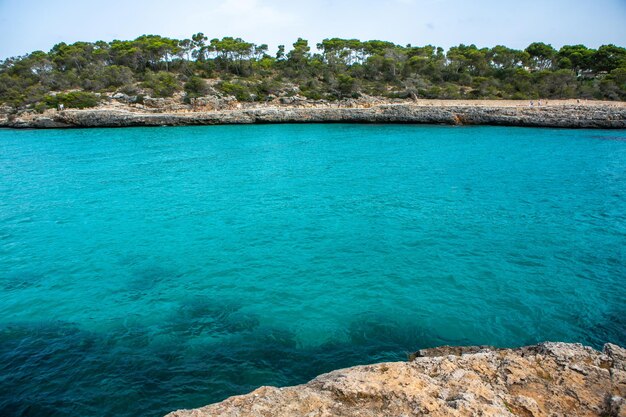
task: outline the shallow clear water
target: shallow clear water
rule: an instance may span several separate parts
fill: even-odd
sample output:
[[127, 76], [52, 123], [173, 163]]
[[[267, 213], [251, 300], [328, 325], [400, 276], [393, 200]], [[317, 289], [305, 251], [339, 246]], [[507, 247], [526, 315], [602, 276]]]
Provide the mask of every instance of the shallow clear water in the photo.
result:
[[161, 415], [174, 409], [196, 407], [265, 385], [287, 385], [305, 382], [319, 373], [350, 365], [406, 358], [406, 352], [443, 344], [487, 344], [517, 346], [548, 340], [575, 341], [598, 347], [607, 341], [626, 345], [626, 131], [599, 131], [473, 127], [350, 125], [243, 126], [29, 131], [0, 130], [0, 415]]

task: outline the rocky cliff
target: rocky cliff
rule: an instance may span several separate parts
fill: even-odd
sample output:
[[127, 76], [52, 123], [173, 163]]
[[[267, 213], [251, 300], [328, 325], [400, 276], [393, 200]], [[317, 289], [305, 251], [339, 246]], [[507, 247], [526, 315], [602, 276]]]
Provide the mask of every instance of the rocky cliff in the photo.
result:
[[620, 103], [613, 105], [602, 104], [545, 106], [541, 107], [484, 105], [419, 105], [418, 104], [380, 104], [362, 108], [334, 107], [309, 107], [285, 106], [248, 108], [210, 111], [168, 112], [159, 113], [112, 109], [80, 110], [68, 110], [41, 115], [33, 114], [0, 118], [0, 126], [18, 128], [97, 127], [116, 127], [139, 126], [281, 123], [406, 123], [461, 125], [490, 125], [579, 128], [626, 128], [626, 107]]
[[220, 403], [193, 410], [181, 410], [171, 413], [167, 417], [198, 417], [202, 416], [253, 417], [411, 416], [519, 416], [523, 417], [556, 416], [589, 416], [626, 417], [626, 350], [608, 343], [601, 352], [579, 344], [545, 343], [538, 345], [512, 349], [498, 349], [487, 347], [444, 347], [419, 351], [407, 362], [397, 362], [353, 367], [322, 375], [304, 385], [284, 388], [262, 387], [249, 394], [230, 398]]

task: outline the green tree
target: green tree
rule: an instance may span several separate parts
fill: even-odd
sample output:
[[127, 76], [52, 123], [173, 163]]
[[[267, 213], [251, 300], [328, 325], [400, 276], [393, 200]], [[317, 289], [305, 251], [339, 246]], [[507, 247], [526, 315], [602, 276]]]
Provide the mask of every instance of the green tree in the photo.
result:
[[207, 59], [207, 49], [206, 42], [208, 39], [204, 34], [200, 32], [201, 33], [194, 34], [191, 39], [192, 55], [197, 60], [202, 62]]
[[525, 50], [528, 54], [530, 58], [530, 65], [532, 69], [539, 70], [546, 70], [552, 68], [554, 63], [553, 61], [556, 55], [556, 51], [551, 45], [540, 42], [536, 42], [529, 45]]
[[295, 94], [294, 84], [300, 87], [300, 93], [312, 99], [337, 99], [363, 94], [391, 97], [470, 98], [509, 98], [576, 97], [622, 100], [626, 97], [626, 49], [615, 45], [603, 45], [596, 50], [580, 45], [565, 45], [558, 52], [545, 43], [535, 42], [522, 51], [499, 45], [489, 48], [461, 44], [446, 51], [433, 45], [415, 46], [410, 44], [405, 46], [379, 40], [328, 38], [317, 44], [318, 52], [312, 52], [307, 40], [299, 38], [287, 54], [283, 45], [279, 46], [275, 56], [271, 56], [266, 44], [257, 45], [232, 36], [210, 40], [201, 32], [182, 40], [153, 35], [143, 35], [133, 40], [59, 43], [48, 52], [41, 51], [0, 61], [0, 103], [19, 108], [42, 109], [46, 107], [45, 97], [76, 90], [109, 92], [121, 91], [131, 95], [149, 94], [154, 96], [167, 97], [184, 88], [187, 99], [206, 94], [206, 78], [215, 78], [221, 91], [243, 100], [265, 100], [270, 97]]
[[492, 48], [487, 54], [487, 58], [491, 66], [496, 69], [504, 69], [504, 70], [520, 68], [530, 61], [530, 54], [526, 51], [515, 50], [502, 45], [499, 45]]
[[626, 67], [626, 48], [619, 47], [612, 44], [600, 46], [591, 59], [591, 65], [595, 72], [610, 72], [621, 67]]
[[244, 72], [244, 61], [249, 60], [253, 53], [255, 45], [251, 43], [243, 41], [241, 38], [225, 37], [221, 39], [211, 39], [209, 50], [216, 53], [216, 62], [225, 70], [240, 75]]
[[309, 61], [310, 57], [310, 47], [307, 40], [301, 38], [297, 38], [299, 39], [293, 44], [293, 48], [287, 55], [287, 61], [290, 67], [298, 71], [303, 71], [306, 67]]
[[581, 75], [584, 71], [590, 71], [593, 65], [593, 59], [596, 51], [588, 48], [583, 45], [564, 45], [559, 51], [557, 55], [559, 68], [566, 69], [570, 69], [575, 71], [577, 75]]

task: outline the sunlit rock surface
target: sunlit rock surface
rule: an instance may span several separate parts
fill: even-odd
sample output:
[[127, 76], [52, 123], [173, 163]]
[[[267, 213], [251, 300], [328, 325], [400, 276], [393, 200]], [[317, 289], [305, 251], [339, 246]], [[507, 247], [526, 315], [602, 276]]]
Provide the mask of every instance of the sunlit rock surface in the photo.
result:
[[123, 108], [83, 110], [67, 110], [40, 115], [32, 113], [16, 116], [0, 116], [0, 126], [19, 128], [90, 127], [112, 127], [180, 125], [242, 124], [265, 123], [402, 123], [464, 125], [487, 125], [580, 128], [626, 128], [626, 107], [620, 101], [614, 104], [550, 105], [541, 107], [498, 105], [492, 101], [486, 104], [467, 105], [434, 103], [430, 105], [420, 104], [376, 104], [365, 107], [263, 106], [210, 111], [163, 112], [149, 112]]
[[409, 362], [396, 362], [352, 367], [322, 375], [304, 385], [282, 388], [262, 387], [249, 394], [230, 398], [222, 402], [193, 410], [181, 410], [170, 413], [168, 417], [226, 416], [230, 417], [345, 416], [530, 416], [626, 416], [626, 349], [607, 343], [602, 352], [577, 344], [547, 343], [515, 349], [498, 349], [487, 347], [443, 347], [416, 352]]

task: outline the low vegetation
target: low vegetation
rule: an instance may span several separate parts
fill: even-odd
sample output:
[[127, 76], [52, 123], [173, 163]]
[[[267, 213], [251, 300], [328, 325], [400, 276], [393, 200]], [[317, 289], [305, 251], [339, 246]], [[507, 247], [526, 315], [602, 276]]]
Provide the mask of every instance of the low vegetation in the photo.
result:
[[391, 98], [471, 99], [510, 99], [571, 98], [626, 100], [626, 48], [607, 44], [593, 50], [582, 45], [567, 45], [557, 50], [539, 41], [520, 51], [499, 45], [491, 48], [480, 48], [474, 45], [459, 45], [446, 50], [433, 46], [398, 45], [384, 41], [362, 41], [354, 39], [324, 39], [314, 52], [306, 39], [298, 39], [287, 53], [282, 45], [275, 54], [269, 54], [267, 45], [256, 45], [237, 38], [209, 39], [199, 32], [188, 39], [179, 40], [153, 35], [145, 35], [130, 41], [59, 43], [48, 52], [37, 51], [21, 57], [9, 58], [0, 64], [0, 102], [17, 109], [33, 108], [40, 111], [62, 104], [66, 107], [85, 108], [99, 103], [98, 93], [121, 93], [132, 96], [170, 97], [180, 91], [186, 101], [208, 94], [214, 86], [213, 94], [230, 95], [241, 101], [265, 101], [278, 96], [300, 95], [313, 100], [335, 100], [366, 95]]

